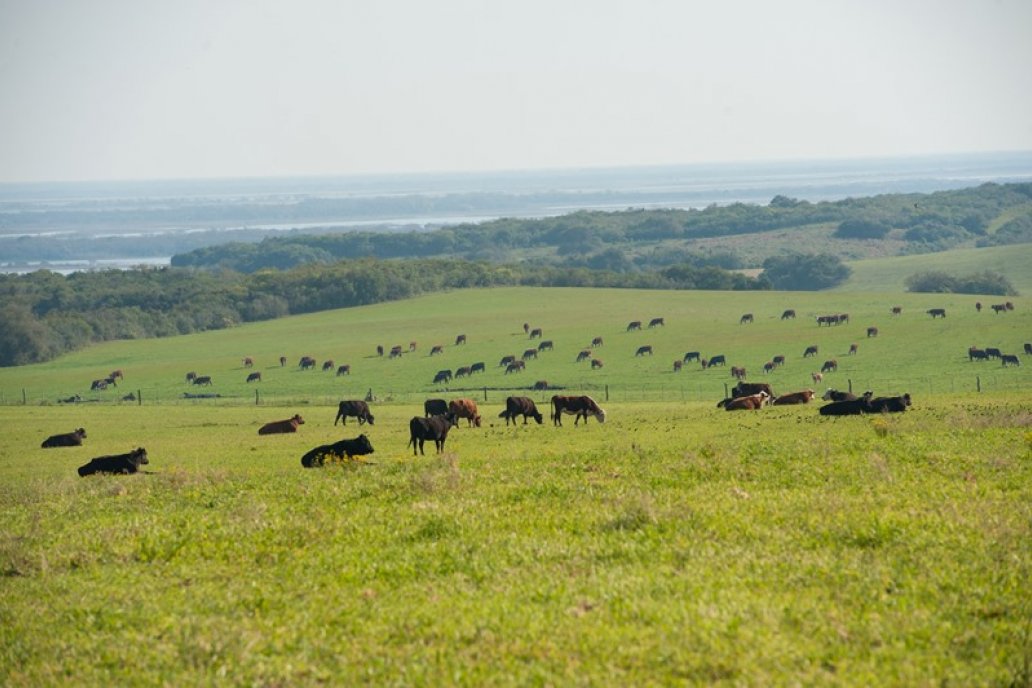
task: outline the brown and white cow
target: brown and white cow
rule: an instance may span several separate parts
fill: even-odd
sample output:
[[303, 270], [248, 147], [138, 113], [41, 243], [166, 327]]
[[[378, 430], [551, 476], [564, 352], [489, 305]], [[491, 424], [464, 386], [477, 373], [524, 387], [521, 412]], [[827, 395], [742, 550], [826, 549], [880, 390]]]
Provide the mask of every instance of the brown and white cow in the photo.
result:
[[455, 345], [463, 345], [467, 343], [467, 336], [464, 334], [460, 334], [456, 336]]
[[260, 435], [290, 433], [296, 433], [299, 425], [304, 424], [303, 418], [299, 415], [295, 414], [292, 418], [268, 423], [259, 428], [258, 433]]
[[576, 362], [579, 362], [590, 359], [592, 354], [590, 350], [583, 350], [578, 353], [576, 358]]
[[878, 336], [879, 331], [877, 327], [868, 327], [866, 333], [868, 338], [874, 337]]
[[591, 345], [593, 348], [596, 347], [603, 346], [603, 339], [601, 336], [597, 336], [593, 338]]
[[554, 395], [551, 399], [553, 425], [562, 426], [561, 417], [564, 413], [575, 415], [575, 424], [576, 426], [582, 417], [587, 425], [588, 416], [593, 416], [601, 423], [605, 422], [605, 411], [589, 396], [574, 396]]
[[604, 364], [601, 359], [592, 359], [591, 364], [591, 369], [599, 369], [603, 368]]
[[481, 418], [475, 401], [469, 398], [459, 398], [451, 401], [448, 408], [449, 412], [457, 418], [463, 418], [467, 419], [469, 427], [481, 427]]

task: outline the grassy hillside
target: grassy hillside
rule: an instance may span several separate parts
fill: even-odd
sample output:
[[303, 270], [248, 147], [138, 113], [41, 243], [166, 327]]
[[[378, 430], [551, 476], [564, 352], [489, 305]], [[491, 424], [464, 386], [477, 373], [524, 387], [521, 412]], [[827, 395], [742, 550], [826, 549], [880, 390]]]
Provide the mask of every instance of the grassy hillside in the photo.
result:
[[[105, 343], [42, 365], [0, 369], [0, 399], [20, 404], [23, 388], [30, 403], [53, 402], [77, 393], [88, 399], [115, 400], [130, 391], [141, 390], [146, 403], [176, 401], [186, 392], [217, 393], [225, 401], [254, 402], [256, 389], [270, 403], [328, 403], [341, 398], [364, 397], [370, 389], [379, 401], [412, 402], [431, 396], [471, 394], [501, 402], [512, 388], [525, 390], [541, 379], [553, 387], [603, 394], [607, 385], [614, 399], [716, 400], [722, 398], [725, 383], [730, 383], [729, 367], [704, 370], [694, 362], [675, 374], [672, 363], [689, 351], [701, 351], [703, 358], [724, 353], [728, 364], [746, 367], [752, 380], [767, 379], [781, 392], [813, 386], [810, 375], [827, 359], [838, 359], [839, 371], [826, 376], [824, 385], [891, 391], [930, 393], [973, 390], [979, 375], [986, 389], [1026, 387], [1032, 380], [1032, 365], [1002, 369], [998, 362], [970, 363], [965, 353], [970, 345], [998, 347], [1006, 353], [1018, 353], [1032, 337], [1032, 300], [1016, 298], [1016, 311], [1002, 315], [974, 311], [975, 296], [851, 293], [688, 292], [621, 290], [509, 288], [453, 292], [386, 304], [299, 316], [185, 337]], [[522, 330], [523, 322], [542, 329], [555, 348], [528, 362], [526, 372], [507, 374], [497, 365], [502, 357], [538, 347]], [[432, 385], [436, 371], [466, 366], [484, 361], [488, 372], [444, 385]], [[352, 366], [351, 376], [297, 369], [303, 355]], [[116, 368], [125, 370], [126, 380], [118, 389], [91, 394], [89, 383]], [[592, 353], [605, 364], [599, 371], [574, 359], [598, 335], [605, 344]], [[376, 346], [408, 345], [414, 340], [418, 349], [395, 360], [377, 357]], [[817, 327], [815, 314], [850, 312], [851, 323], [835, 327]], [[627, 333], [628, 321], [664, 317], [667, 326]], [[197, 388], [183, 382], [187, 371], [213, 376], [213, 387]], [[247, 384], [242, 358], [253, 357], [263, 382]], [[784, 354], [788, 365], [765, 377], [763, 363]], [[932, 320], [924, 311], [935, 306], [947, 308], [948, 318]], [[801, 357], [808, 345], [820, 346], [818, 359]], [[653, 346], [654, 356], [634, 355], [643, 344]], [[786, 308], [796, 309], [797, 320], [779, 319]], [[753, 312], [755, 323], [740, 326], [739, 317]], [[859, 343], [859, 355], [846, 356], [850, 343]], [[428, 355], [434, 344], [444, 345], [443, 355]], [[877, 338], [865, 337], [869, 325], [880, 329]], [[467, 335], [467, 345], [453, 345], [459, 333]], [[895, 304], [903, 307], [902, 317], [888, 313]], [[289, 360], [284, 368], [278, 364], [281, 354]]]
[[883, 292], [899, 292], [905, 290], [904, 281], [910, 274], [930, 270], [940, 270], [960, 275], [990, 270], [1006, 275], [1021, 295], [1032, 295], [1032, 244], [1019, 244], [1010, 246], [960, 249], [937, 253], [863, 260], [849, 263], [854, 272], [849, 279], [833, 290], [840, 292], [874, 291]]

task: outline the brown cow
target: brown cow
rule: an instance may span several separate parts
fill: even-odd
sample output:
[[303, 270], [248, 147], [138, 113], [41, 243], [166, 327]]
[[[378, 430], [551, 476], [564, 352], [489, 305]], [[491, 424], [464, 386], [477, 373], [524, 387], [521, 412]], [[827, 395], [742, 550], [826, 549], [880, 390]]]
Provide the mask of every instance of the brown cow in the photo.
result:
[[454, 415], [456, 419], [461, 418], [467, 419], [469, 427], [481, 427], [481, 418], [475, 401], [468, 398], [453, 399], [449, 404], [449, 412]]
[[682, 370], [683, 366], [683, 361], [679, 359], [675, 359], [673, 363], [673, 371], [678, 372]]
[[262, 435], [288, 433], [296, 433], [299, 425], [304, 424], [303, 418], [299, 415], [295, 414], [292, 418], [268, 423], [259, 428], [258, 434]]
[[253, 367], [254, 363], [252, 358], [250, 357], [245, 357], [243, 360], [243, 365], [245, 368], [249, 368]]
[[580, 418], [584, 418], [586, 426], [589, 415], [594, 416], [601, 423], [605, 422], [605, 412], [590, 396], [566, 396], [554, 395], [551, 400], [553, 425], [562, 426], [561, 417], [563, 413], [575, 415], [575, 427], [579, 422]]
[[456, 378], [470, 376], [471, 374], [471, 366], [463, 366], [456, 369], [454, 377]]
[[776, 398], [772, 403], [774, 405], [786, 405], [805, 404], [811, 402], [814, 396], [814, 391], [811, 389], [801, 391], [792, 393], [784, 394]]
[[467, 338], [465, 334], [460, 334], [456, 336], [455, 345], [462, 345], [467, 343]]
[[731, 366], [731, 376], [739, 380], [745, 379], [746, 375], [746, 369], [743, 367]]
[[543, 421], [543, 416], [537, 409], [534, 401], [527, 397], [517, 396], [509, 396], [506, 401], [506, 409], [499, 414], [499, 418], [505, 418], [507, 427], [511, 422], [516, 425], [516, 416], [523, 415], [523, 424], [526, 425], [528, 417], [532, 417], [540, 425]]
[[415, 341], [410, 341], [408, 350], [411, 354], [411, 352], [415, 352], [417, 349], [417, 342]]
[[287, 360], [288, 359], [284, 356], [280, 356], [279, 360], [281, 367], [285, 367]]
[[444, 353], [443, 345], [433, 345], [429, 355], [432, 356]]
[[111, 379], [124, 379], [124, 375], [122, 369], [116, 369], [110, 373], [108, 377]]
[[593, 348], [596, 347], [603, 346], [603, 339], [601, 336], [597, 336], [593, 338], [591, 345]]
[[858, 353], [858, 344], [854, 343], [852, 343], [849, 348], [848, 355], [854, 355]]
[[400, 345], [393, 345], [389, 353], [389, 358], [392, 359], [401, 357], [403, 354], [403, 347]]
[[334, 361], [331, 359], [324, 362], [322, 366], [322, 371], [330, 371], [334, 369], [335, 365]]
[[602, 359], [592, 359], [591, 364], [591, 369], [601, 369], [604, 365]]
[[521, 357], [524, 361], [531, 359], [537, 359], [537, 349], [533, 348], [529, 348], [531, 349], [526, 349], [523, 353]]
[[812, 379], [815, 384], [821, 383], [823, 380], [823, 374], [818, 372], [812, 372], [811, 375]]

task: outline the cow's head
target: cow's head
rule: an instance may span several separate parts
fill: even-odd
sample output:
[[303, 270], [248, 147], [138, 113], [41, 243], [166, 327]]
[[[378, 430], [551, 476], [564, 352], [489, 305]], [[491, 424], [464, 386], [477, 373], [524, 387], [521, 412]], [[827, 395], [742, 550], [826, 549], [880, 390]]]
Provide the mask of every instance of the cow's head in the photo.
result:
[[360, 455], [374, 453], [375, 451], [368, 438], [365, 434], [362, 434], [353, 440], [352, 450], [354, 454]]
[[145, 449], [141, 447], [130, 453], [130, 457], [133, 463], [138, 466], [145, 464], [149, 464], [147, 453]]
[[366, 417], [366, 423], [367, 421], [370, 426], [374, 425], [374, 416], [370, 413], [367, 412]]
[[305, 423], [304, 419], [299, 415], [295, 414], [291, 420], [293, 420], [296, 424], [300, 425]]

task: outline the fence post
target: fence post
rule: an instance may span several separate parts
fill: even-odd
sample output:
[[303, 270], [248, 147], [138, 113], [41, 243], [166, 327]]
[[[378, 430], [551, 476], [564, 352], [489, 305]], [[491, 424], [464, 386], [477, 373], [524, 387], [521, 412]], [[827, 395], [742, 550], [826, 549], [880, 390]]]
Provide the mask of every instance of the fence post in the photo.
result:
[[729, 392], [728, 385], [725, 381], [724, 386], [724, 399], [729, 398]]
[[976, 376], [976, 386], [977, 392], [981, 393], [981, 387], [980, 376]]
[[27, 397], [25, 388], [23, 388], [22, 391], [23, 401], [23, 405], [27, 405]]
[[847, 379], [848, 385], [848, 392], [852, 393], [853, 388], [852, 381], [851, 379]]
[[605, 386], [605, 399], [608, 403], [609, 399], [609, 387], [607, 383]]
[[488, 400], [488, 391], [486, 385], [483, 389], [484, 399], [485, 402], [489, 401]]
[[256, 387], [255, 392], [255, 402], [256, 406], [260, 404], [259, 393], [259, 391]]
[[138, 389], [137, 392], [137, 396], [138, 406], [142, 406], [142, 391]]

